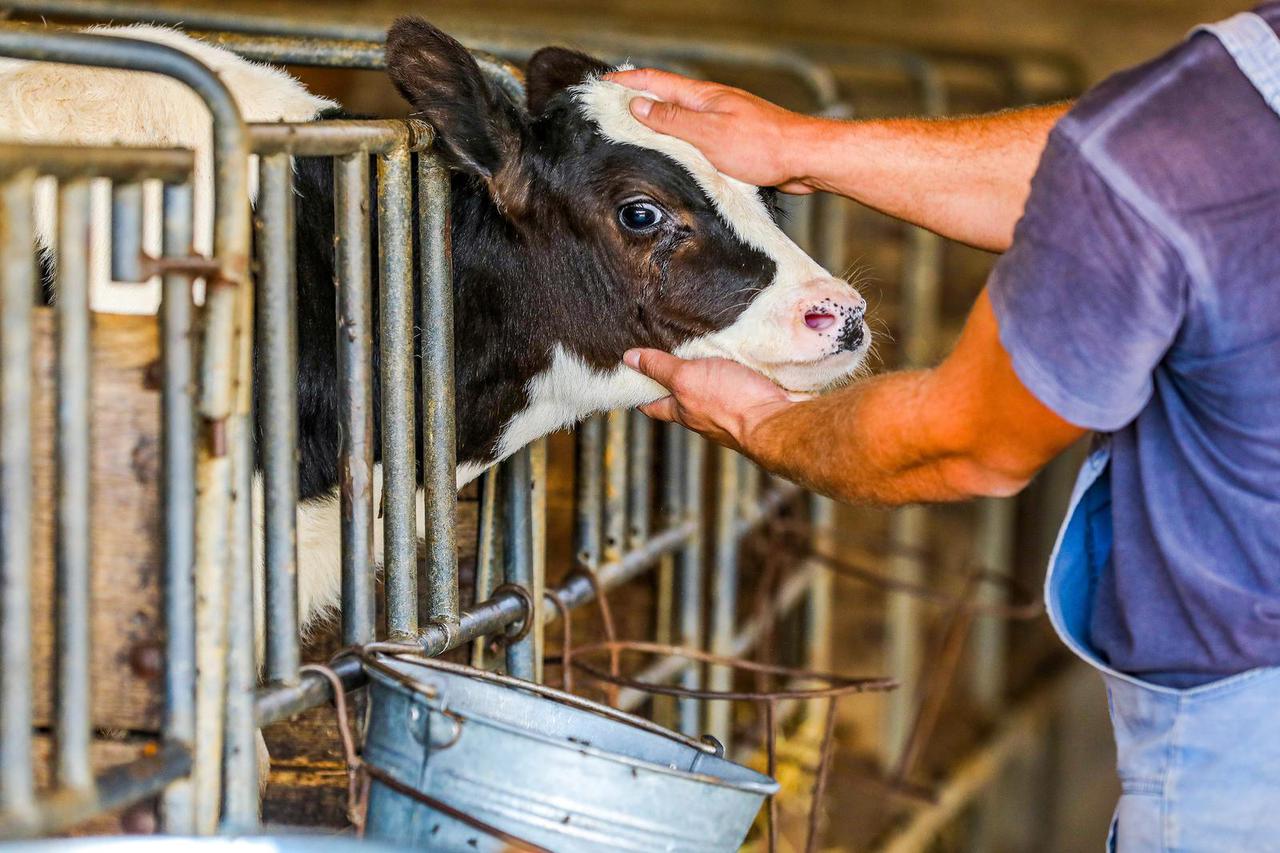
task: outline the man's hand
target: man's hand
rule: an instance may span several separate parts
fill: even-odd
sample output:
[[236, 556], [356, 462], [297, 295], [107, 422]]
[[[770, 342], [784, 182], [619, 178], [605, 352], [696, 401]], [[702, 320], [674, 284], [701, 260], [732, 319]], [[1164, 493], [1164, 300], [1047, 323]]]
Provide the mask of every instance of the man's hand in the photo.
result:
[[673, 73], [650, 69], [612, 72], [605, 78], [628, 87], [652, 93], [663, 100], [659, 101], [639, 97], [632, 100], [631, 110], [638, 120], [658, 132], [683, 139], [701, 150], [718, 170], [745, 182], [760, 186], [773, 186], [790, 193], [810, 193], [814, 189], [801, 181], [801, 172], [788, 155], [805, 147], [803, 140], [817, 120], [787, 110], [742, 90], [719, 84], [689, 79]]
[[659, 350], [635, 349], [624, 354], [624, 362], [633, 369], [653, 379], [671, 391], [671, 395], [640, 407], [642, 412], [654, 419], [678, 423], [725, 446], [750, 455], [751, 435], [762, 422], [795, 404], [798, 399], [762, 375], [738, 363], [719, 358], [685, 360]]

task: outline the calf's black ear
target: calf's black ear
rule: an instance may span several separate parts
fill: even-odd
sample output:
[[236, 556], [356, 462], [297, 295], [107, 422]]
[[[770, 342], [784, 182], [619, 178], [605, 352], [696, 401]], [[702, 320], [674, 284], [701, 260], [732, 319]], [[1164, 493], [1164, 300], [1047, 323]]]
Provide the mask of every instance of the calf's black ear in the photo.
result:
[[403, 17], [396, 20], [387, 33], [386, 62], [389, 75], [414, 112], [432, 125], [444, 154], [452, 166], [488, 180], [493, 191], [510, 197], [518, 164], [525, 123], [521, 110], [507, 95], [489, 83], [465, 46], [421, 18]]
[[526, 70], [526, 85], [528, 111], [534, 115], [539, 115], [553, 96], [565, 89], [583, 82], [589, 77], [598, 76], [613, 70], [612, 66], [585, 54], [561, 47], [545, 47], [534, 53], [528, 62]]

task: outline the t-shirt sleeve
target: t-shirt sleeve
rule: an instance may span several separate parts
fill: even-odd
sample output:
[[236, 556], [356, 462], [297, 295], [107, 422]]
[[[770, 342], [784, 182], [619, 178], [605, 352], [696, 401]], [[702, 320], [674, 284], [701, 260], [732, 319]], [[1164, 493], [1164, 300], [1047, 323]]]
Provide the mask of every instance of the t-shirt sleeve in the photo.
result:
[[1186, 279], [1179, 256], [1153, 224], [1107, 182], [1060, 128], [1050, 136], [1011, 248], [997, 262], [987, 286], [1003, 343], [1018, 376], [1032, 394], [1062, 418], [1083, 428], [1112, 432], [1133, 420], [1151, 397], [1153, 371], [1171, 345], [1182, 322], [1186, 300]]

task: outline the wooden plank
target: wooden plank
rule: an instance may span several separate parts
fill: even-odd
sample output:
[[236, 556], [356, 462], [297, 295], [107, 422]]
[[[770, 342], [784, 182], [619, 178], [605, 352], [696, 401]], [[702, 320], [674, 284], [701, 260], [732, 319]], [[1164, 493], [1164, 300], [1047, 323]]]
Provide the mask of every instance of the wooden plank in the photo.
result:
[[[160, 474], [161, 469], [158, 323], [154, 317], [94, 314], [92, 327], [93, 363], [92, 535], [93, 539], [91, 656], [93, 721], [97, 727], [141, 731], [158, 731], [161, 711], [164, 633], [161, 606]], [[37, 309], [35, 322], [34, 457], [36, 480], [32, 666], [36, 684], [36, 717], [38, 725], [50, 725], [56, 679], [52, 654], [55, 641], [54, 596], [55, 469], [52, 450], [56, 434], [55, 323], [51, 309]]]

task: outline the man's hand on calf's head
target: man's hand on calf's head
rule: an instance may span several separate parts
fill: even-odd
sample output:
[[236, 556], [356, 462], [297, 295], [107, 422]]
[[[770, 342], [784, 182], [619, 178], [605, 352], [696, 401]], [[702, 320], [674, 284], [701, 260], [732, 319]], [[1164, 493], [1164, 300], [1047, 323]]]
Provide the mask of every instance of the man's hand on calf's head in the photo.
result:
[[762, 375], [738, 363], [720, 358], [685, 360], [659, 350], [637, 349], [625, 353], [624, 361], [631, 368], [653, 379], [672, 393], [639, 409], [653, 419], [678, 423], [720, 444], [752, 456], [753, 435], [762, 423], [803, 399], [786, 391]]
[[658, 132], [680, 138], [698, 147], [717, 169], [742, 181], [759, 186], [775, 186], [786, 192], [807, 193], [813, 189], [800, 180], [802, 171], [792, 164], [791, 155], [797, 152], [798, 137], [816, 120], [787, 110], [740, 89], [652, 69], [638, 69], [609, 73], [606, 78], [622, 85], [652, 94], [661, 100], [637, 97], [631, 102], [631, 111], [639, 121]]

